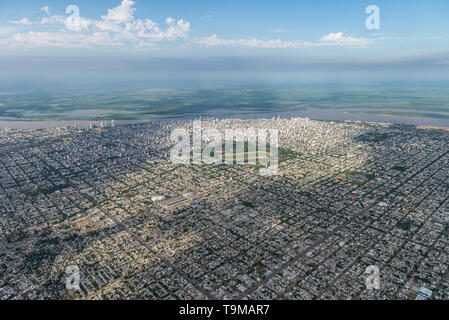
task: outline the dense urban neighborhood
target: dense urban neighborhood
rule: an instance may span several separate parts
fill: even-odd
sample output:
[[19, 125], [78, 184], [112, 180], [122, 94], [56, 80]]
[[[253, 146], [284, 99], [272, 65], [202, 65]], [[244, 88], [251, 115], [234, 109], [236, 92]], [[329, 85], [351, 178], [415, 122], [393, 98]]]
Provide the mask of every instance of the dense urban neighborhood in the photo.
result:
[[[192, 127], [192, 120], [154, 121], [123, 125], [107, 122], [85, 128], [71, 127], [33, 130], [0, 129], [0, 299], [284, 299], [449, 299], [449, 133], [442, 130], [404, 125], [343, 121], [316, 121], [306, 118], [226, 119], [202, 118], [202, 128], [233, 129], [279, 129], [279, 166], [275, 175], [260, 175], [258, 165], [173, 163], [169, 157], [174, 144], [170, 136], [175, 129]], [[376, 266], [379, 270], [380, 289], [367, 288], [368, 266]], [[79, 288], [67, 288], [68, 267], [80, 268]]]

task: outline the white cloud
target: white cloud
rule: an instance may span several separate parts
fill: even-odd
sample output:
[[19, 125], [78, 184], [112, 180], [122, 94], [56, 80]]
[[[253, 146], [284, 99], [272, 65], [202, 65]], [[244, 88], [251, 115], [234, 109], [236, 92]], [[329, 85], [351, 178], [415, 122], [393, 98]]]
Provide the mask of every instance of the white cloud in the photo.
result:
[[331, 33], [322, 37], [321, 36], [320, 42], [321, 40], [321, 45], [328, 46], [332, 46], [353, 47], [366, 47], [374, 43], [374, 40], [365, 38], [358, 38], [349, 36], [345, 36], [343, 32], [339, 32], [335, 33]]
[[15, 24], [27, 25], [31, 25], [32, 24], [29, 20], [28, 18], [22, 18], [24, 19], [16, 20], [9, 20], [8, 22]]
[[[136, 10], [134, 7], [135, 2], [130, 0], [122, 0], [118, 6], [107, 10], [107, 14], [102, 16], [99, 20], [92, 20], [79, 17], [79, 28], [68, 30], [66, 23], [69, 15], [50, 15], [50, 11], [48, 6], [42, 7], [41, 11], [47, 14], [40, 21], [41, 28], [47, 29], [43, 31], [32, 30], [27, 32], [4, 34], [4, 37], [0, 39], [0, 43], [5, 46], [18, 47], [63, 47], [70, 48], [104, 46], [116, 46], [129, 45], [141, 48], [155, 48], [155, 42], [168, 41], [173, 41], [179, 39], [187, 39], [191, 30], [190, 23], [182, 19], [177, 20], [171, 17], [165, 18], [165, 26], [162, 27], [157, 23], [150, 19], [135, 19], [134, 14]], [[12, 23], [21, 24], [30, 24], [29, 20], [25, 18], [18, 21], [12, 21]]]
[[181, 19], [176, 22], [177, 23], [171, 22], [168, 27], [167, 30], [163, 33], [163, 37], [169, 40], [173, 40], [177, 38], [181, 38], [186, 39], [188, 36], [189, 31], [190, 33], [190, 23]]
[[122, 0], [120, 5], [112, 9], [107, 9], [107, 15], [100, 17], [103, 19], [96, 26], [101, 29], [106, 31], [110, 31], [119, 32], [121, 29], [119, 25], [134, 20], [134, 16], [133, 15], [136, 9], [133, 6], [134, 2], [130, 0]]
[[337, 33], [332, 33], [322, 37], [319, 42], [312, 42], [297, 40], [293, 40], [287, 41], [279, 39], [271, 39], [265, 40], [256, 38], [226, 39], [219, 38], [216, 34], [205, 38], [197, 39], [193, 42], [207, 47], [226, 46], [237, 46], [253, 48], [298, 48], [317, 47], [330, 46], [353, 47], [366, 47], [374, 43], [374, 39], [358, 38], [345, 36], [341, 31]]
[[183, 39], [187, 39], [190, 31], [190, 23], [182, 19], [178, 20], [171, 17], [166, 18], [167, 29], [162, 30], [158, 23], [155, 22], [150, 19], [135, 19], [133, 15], [135, 11], [134, 2], [129, 0], [122, 0], [121, 4], [115, 8], [111, 9], [108, 9], [108, 13], [106, 16], [102, 16], [102, 20], [95, 25], [102, 30], [117, 33], [116, 37], [120, 39], [138, 43], [138, 47], [153, 47], [144, 41], [172, 41], [179, 38]]
[[171, 25], [174, 21], [175, 23], [175, 19], [174, 19], [170, 17], [166, 18], [166, 21], [167, 25]]
[[[144, 19], [136, 19], [134, 15], [136, 11], [135, 2], [131, 0], [122, 0], [118, 6], [106, 10], [106, 14], [101, 16], [98, 20], [93, 20], [79, 17], [79, 28], [67, 30], [66, 23], [69, 16], [65, 15], [51, 15], [49, 7], [45, 6], [40, 9], [45, 14], [41, 21], [39, 31], [32, 31], [5, 35], [0, 40], [3, 45], [34, 47], [40, 46], [57, 47], [69, 47], [121, 46], [125, 45], [143, 48], [154, 48], [156, 42], [183, 40], [188, 40], [191, 32], [191, 23], [182, 19], [176, 19], [169, 16], [160, 24], [148, 18]], [[374, 43], [376, 39], [359, 38], [351, 36], [347, 36], [342, 32], [328, 34], [313, 42], [298, 40], [282, 40], [278, 38], [269, 39], [251, 38], [235, 38], [227, 39], [221, 38], [214, 34], [208, 37], [180, 42], [179, 46], [187, 46], [195, 44], [207, 47], [232, 46], [236, 47], [277, 49], [288, 48], [300, 48], [334, 46], [347, 47], [368, 47]], [[26, 18], [16, 21], [9, 21], [14, 24], [29, 25], [33, 24]], [[273, 31], [279, 33], [290, 32], [287, 30], [278, 29]], [[208, 18], [211, 16], [205, 16], [201, 18]]]
[[265, 40], [254, 38], [230, 39], [223, 39], [214, 34], [209, 37], [195, 40], [195, 43], [208, 47], [223, 46], [237, 46], [253, 48], [300, 48], [309, 47], [312, 45], [311, 43], [297, 40], [291, 41], [283, 41], [279, 39], [273, 39]]
[[310, 43], [296, 40], [292, 41], [283, 41], [279, 39], [262, 40], [253, 38], [251, 39], [241, 39], [238, 41], [239, 45], [246, 47], [255, 48], [299, 48], [310, 47], [311, 45]]
[[195, 40], [195, 43], [206, 46], [206, 47], [225, 46], [233, 46], [237, 45], [237, 40], [233, 39], [223, 39], [219, 38], [216, 34], [212, 35], [212, 36], [200, 39]]
[[96, 32], [92, 34], [86, 34], [66, 32], [40, 32], [30, 31], [28, 32], [15, 34], [12, 38], [8, 40], [8, 44], [13, 47], [52, 47], [75, 48], [84, 48], [91, 47], [92, 45], [115, 46], [121, 45], [121, 43], [113, 40], [108, 33], [102, 32]]

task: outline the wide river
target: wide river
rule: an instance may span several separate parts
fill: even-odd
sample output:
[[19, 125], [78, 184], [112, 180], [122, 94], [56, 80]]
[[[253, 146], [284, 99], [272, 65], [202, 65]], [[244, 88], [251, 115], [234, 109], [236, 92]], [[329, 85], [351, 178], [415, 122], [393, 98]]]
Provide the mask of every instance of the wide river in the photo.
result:
[[[272, 113], [229, 113], [223, 112], [219, 114], [206, 112], [202, 117], [226, 118], [230, 117], [246, 119], [280, 117], [284, 118], [297, 117], [307, 117], [314, 120], [330, 120], [343, 121], [347, 120], [386, 123], [390, 123], [407, 124], [421, 126], [449, 127], [449, 119], [438, 118], [438, 115], [449, 115], [448, 113], [426, 112], [435, 114], [436, 118], [422, 117], [410, 117], [389, 115], [375, 114], [351, 113], [349, 112], [364, 111], [391, 111], [421, 113], [423, 111], [415, 110], [390, 110], [345, 108], [331, 109], [311, 109], [288, 112]], [[36, 121], [12, 121], [0, 120], [0, 129], [10, 128], [13, 129], [38, 129], [74, 126], [75, 125], [81, 128], [89, 126], [91, 121], [84, 120], [70, 121], [61, 120], [61, 121], [48, 120]], [[150, 120], [163, 121], [180, 119], [185, 120], [197, 118], [201, 115], [185, 115], [187, 116], [165, 117], [155, 117], [151, 119], [143, 120], [131, 120], [115, 121], [116, 125], [132, 124]]]

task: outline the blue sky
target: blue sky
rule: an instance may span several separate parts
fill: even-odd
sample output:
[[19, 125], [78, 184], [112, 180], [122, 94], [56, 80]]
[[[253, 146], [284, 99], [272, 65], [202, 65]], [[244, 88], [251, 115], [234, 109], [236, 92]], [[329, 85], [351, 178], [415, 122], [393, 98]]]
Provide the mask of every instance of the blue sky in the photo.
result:
[[[286, 68], [284, 59], [295, 65], [327, 63], [352, 64], [353, 70], [364, 64], [382, 64], [385, 69], [391, 67], [391, 63], [398, 63], [405, 71], [410, 68], [439, 72], [447, 71], [449, 64], [449, 1], [445, 0], [395, 0], [367, 1], [363, 0], [279, 1], [260, 0], [256, 1], [229, 0], [225, 1], [199, 0], [191, 1], [71, 0], [18, 0], [0, 2], [0, 58], [6, 66], [11, 58], [18, 65], [17, 56], [26, 58], [55, 56], [69, 58], [92, 57], [91, 64], [98, 57], [114, 57], [118, 59], [165, 58], [184, 60], [188, 59], [215, 58], [225, 68], [231, 56], [238, 63], [249, 63], [253, 58], [258, 69], [269, 61], [274, 68]], [[376, 4], [380, 11], [380, 30], [368, 30], [365, 25], [366, 18], [365, 7]], [[80, 11], [80, 23], [67, 27], [66, 7], [76, 5]]]
[[[428, 54], [445, 54], [449, 48], [449, 2], [445, 0], [415, 1], [375, 1], [353, 0], [303, 1], [234, 1], [138, 1], [102, 0], [98, 1], [72, 0], [20, 0], [15, 1], [2, 1], [0, 5], [0, 37], [5, 52], [19, 52], [32, 54], [58, 52], [62, 49], [81, 49], [86, 52], [103, 51], [124, 53], [123, 49], [129, 49], [130, 55], [137, 48], [149, 54], [205, 54], [212, 55], [225, 53], [240, 54], [249, 54], [277, 51], [316, 53], [320, 56], [346, 56], [351, 51], [350, 56], [377, 57], [401, 57]], [[129, 16], [123, 16], [121, 21], [111, 20], [115, 26], [125, 28], [126, 24], [149, 19], [164, 32], [169, 28], [165, 19], [173, 17], [174, 35], [160, 35], [153, 38], [144, 36], [126, 42], [120, 31], [98, 26], [108, 13], [107, 9], [115, 9], [117, 13], [129, 11]], [[73, 4], [79, 6], [81, 18], [89, 25], [77, 32], [66, 29], [64, 23], [66, 7]], [[365, 26], [365, 8], [372, 3], [380, 8], [380, 30], [368, 30]], [[342, 41], [319, 41], [329, 34], [339, 34]], [[97, 33], [97, 39], [86, 37]], [[152, 33], [147, 29], [143, 33]]]

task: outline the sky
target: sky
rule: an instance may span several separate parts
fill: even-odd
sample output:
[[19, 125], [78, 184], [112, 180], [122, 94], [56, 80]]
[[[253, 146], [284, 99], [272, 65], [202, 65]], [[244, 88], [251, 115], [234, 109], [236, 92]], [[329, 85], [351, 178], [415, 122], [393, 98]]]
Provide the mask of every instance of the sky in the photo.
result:
[[[378, 76], [388, 71], [407, 77], [411, 74], [425, 78], [446, 78], [449, 72], [449, 0], [418, 1], [414, 0], [375, 1], [355, 0], [286, 1], [198, 0], [191, 1], [71, 0], [18, 0], [0, 2], [0, 82], [8, 79], [31, 78], [46, 71], [48, 77], [69, 70], [73, 73], [96, 74], [117, 71], [116, 76], [138, 74], [148, 69], [151, 74], [202, 73], [227, 72], [232, 76], [232, 71], [243, 70], [257, 74], [262, 70], [275, 73], [314, 72], [323, 75], [327, 72], [355, 74], [371, 73]], [[366, 11], [367, 7], [375, 5], [379, 15], [374, 11]]]

